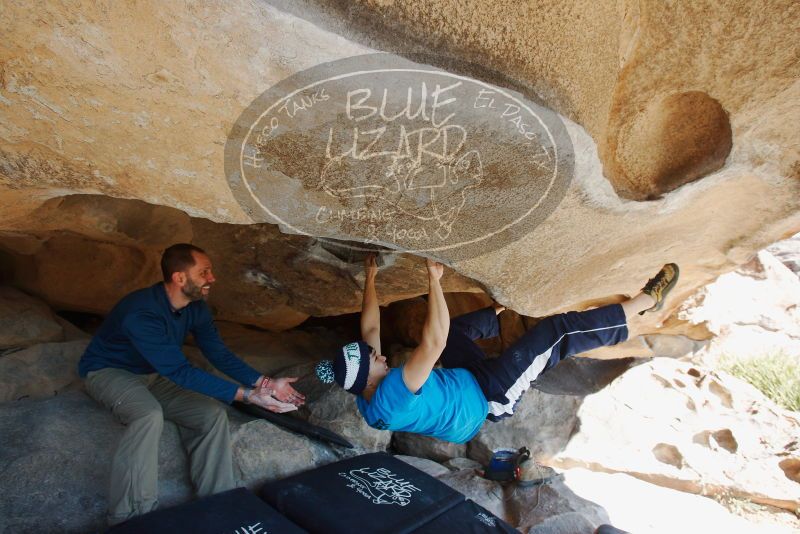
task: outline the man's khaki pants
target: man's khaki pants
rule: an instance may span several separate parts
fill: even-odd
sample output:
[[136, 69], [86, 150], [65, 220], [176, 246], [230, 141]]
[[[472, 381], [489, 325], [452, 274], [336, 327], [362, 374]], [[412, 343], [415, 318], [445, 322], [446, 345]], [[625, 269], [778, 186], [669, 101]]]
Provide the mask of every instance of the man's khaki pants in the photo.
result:
[[120, 369], [106, 368], [88, 374], [86, 380], [87, 392], [97, 401], [111, 410], [114, 416], [127, 427], [120, 440], [112, 461], [109, 497], [109, 524], [112, 525], [155, 509], [158, 504], [158, 446], [164, 419], [177, 423], [182, 442], [190, 458], [190, 476], [198, 496], [205, 496], [234, 488], [231, 445], [227, 415], [221, 403], [208, 397], [182, 388], [157, 374], [139, 375]]

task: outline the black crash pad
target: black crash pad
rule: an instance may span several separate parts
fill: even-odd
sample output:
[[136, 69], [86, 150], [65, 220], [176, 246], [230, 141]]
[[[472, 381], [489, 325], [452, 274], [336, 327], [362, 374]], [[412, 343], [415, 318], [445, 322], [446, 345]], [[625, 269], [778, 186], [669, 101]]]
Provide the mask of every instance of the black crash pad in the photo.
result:
[[274, 413], [254, 405], [238, 402], [234, 402], [233, 407], [242, 412], [251, 416], [263, 419], [294, 432], [304, 435], [313, 439], [319, 440], [349, 448], [353, 448], [353, 445], [343, 437], [328, 429], [315, 425], [286, 413]]
[[[463, 495], [433, 477], [386, 453], [371, 453], [351, 458], [265, 485], [261, 493], [262, 497], [294, 522], [312, 533], [341, 534], [356, 532], [360, 534], [413, 533], [467, 500]], [[486, 532], [506, 532], [499, 530]]]
[[175, 507], [159, 510], [133, 518], [109, 529], [106, 534], [174, 534], [178, 533], [209, 534], [302, 534], [306, 531], [294, 524], [245, 488], [239, 488], [192, 501]]
[[415, 531], [415, 534], [438, 534], [447, 533], [470, 534], [501, 534], [520, 533], [515, 528], [471, 500], [465, 500]]

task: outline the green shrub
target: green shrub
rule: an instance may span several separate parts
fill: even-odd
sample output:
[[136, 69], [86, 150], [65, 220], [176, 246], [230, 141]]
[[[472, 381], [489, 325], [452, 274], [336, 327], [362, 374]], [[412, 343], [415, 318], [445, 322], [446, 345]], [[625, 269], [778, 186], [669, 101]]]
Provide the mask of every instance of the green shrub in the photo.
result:
[[758, 389], [769, 398], [784, 408], [795, 411], [800, 411], [800, 357], [788, 355], [783, 352], [776, 352], [757, 357], [739, 358], [725, 355], [720, 362], [723, 370], [749, 383]]

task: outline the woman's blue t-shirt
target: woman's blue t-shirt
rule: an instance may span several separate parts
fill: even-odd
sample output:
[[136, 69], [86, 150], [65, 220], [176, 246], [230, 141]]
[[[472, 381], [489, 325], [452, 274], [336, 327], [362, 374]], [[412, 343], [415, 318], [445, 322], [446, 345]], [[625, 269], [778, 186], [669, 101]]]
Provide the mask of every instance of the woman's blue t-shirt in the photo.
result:
[[478, 433], [488, 412], [487, 401], [474, 376], [467, 369], [433, 369], [428, 379], [416, 394], [410, 392], [403, 381], [401, 368], [392, 368], [379, 385], [370, 402], [359, 395], [356, 400], [359, 410], [366, 421], [371, 427], [383, 430], [401, 431], [421, 434], [456, 443], [467, 442]]

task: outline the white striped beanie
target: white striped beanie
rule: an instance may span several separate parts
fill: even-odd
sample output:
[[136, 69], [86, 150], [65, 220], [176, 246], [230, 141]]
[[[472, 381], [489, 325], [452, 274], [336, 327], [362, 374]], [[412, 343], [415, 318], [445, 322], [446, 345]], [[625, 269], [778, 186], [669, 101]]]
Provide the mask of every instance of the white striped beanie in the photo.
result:
[[315, 369], [317, 376], [321, 382], [329, 384], [334, 381], [346, 390], [357, 395], [361, 393], [366, 386], [372, 348], [366, 342], [360, 341], [346, 344], [333, 360], [324, 360], [318, 363]]

